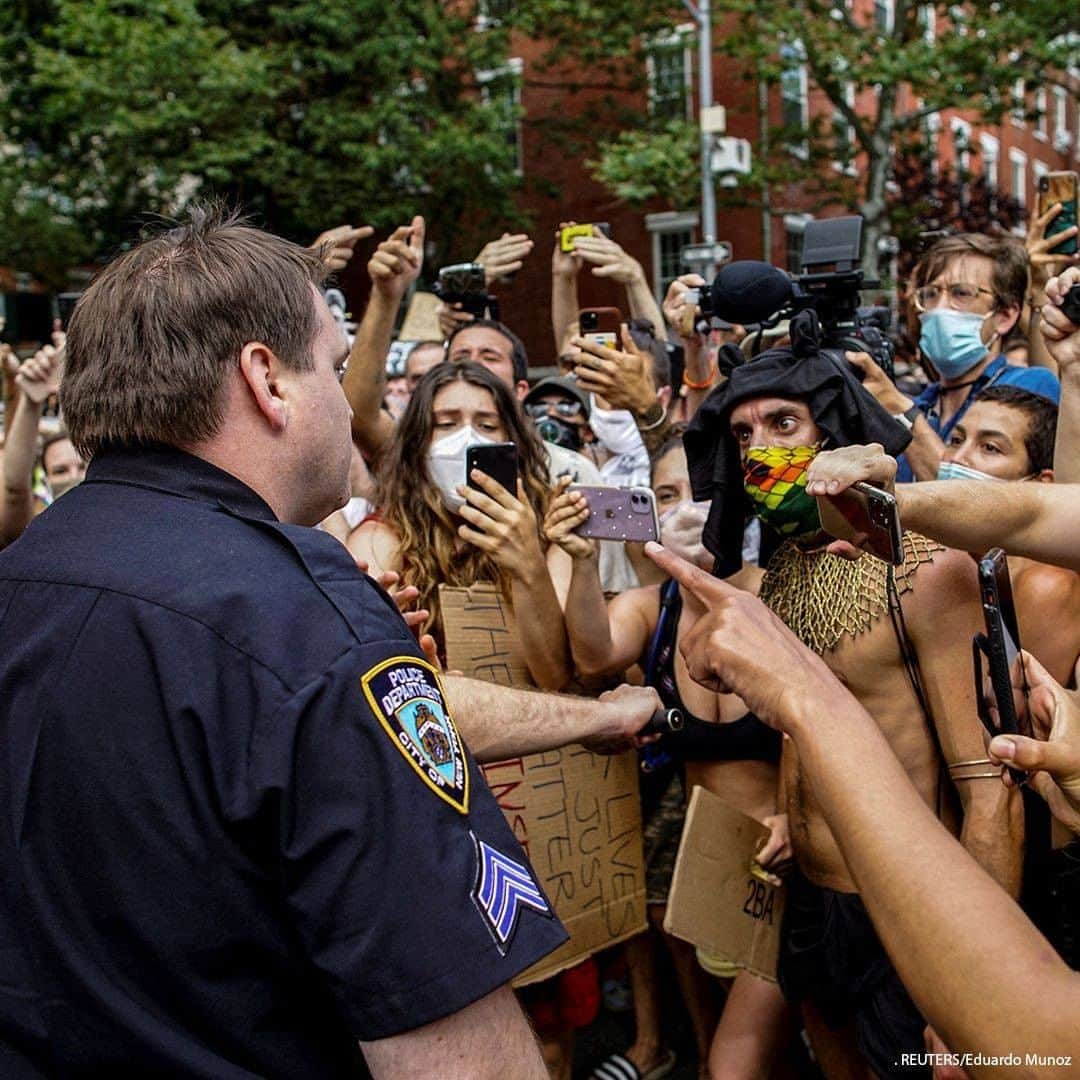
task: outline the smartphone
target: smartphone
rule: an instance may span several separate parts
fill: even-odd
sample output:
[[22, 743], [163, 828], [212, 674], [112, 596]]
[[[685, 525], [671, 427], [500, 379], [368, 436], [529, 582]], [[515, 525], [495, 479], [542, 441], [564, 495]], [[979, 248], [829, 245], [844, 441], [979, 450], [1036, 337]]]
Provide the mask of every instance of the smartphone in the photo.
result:
[[444, 299], [455, 298], [471, 294], [486, 293], [486, 280], [484, 266], [478, 263], [462, 263], [441, 268], [438, 273], [438, 292]]
[[659, 539], [659, 525], [654, 494], [648, 487], [587, 486], [572, 485], [567, 490], [584, 495], [589, 509], [589, 518], [574, 530], [580, 536], [593, 539], [640, 542]]
[[569, 253], [574, 250], [575, 242], [578, 237], [591, 237], [595, 235], [594, 229], [610, 239], [611, 233], [610, 223], [605, 222], [598, 222], [565, 226], [560, 231], [559, 243], [562, 252]]
[[871, 485], [859, 482], [840, 494], [817, 499], [822, 530], [835, 538], [855, 542], [877, 557], [894, 565], [901, 565], [904, 561], [902, 531], [897, 503], [893, 495]]
[[517, 446], [511, 442], [491, 444], [481, 444], [468, 447], [466, 451], [466, 481], [469, 486], [479, 490], [479, 486], [471, 477], [473, 468], [478, 468], [498, 483], [512, 495], [517, 497], [518, 463]]
[[[1049, 172], [1038, 179], [1038, 215], [1044, 214], [1054, 204], [1061, 203], [1062, 209], [1046, 229], [1045, 234], [1047, 240], [1077, 224], [1078, 220], [1078, 193], [1080, 193], [1080, 175], [1073, 171]], [[1076, 254], [1078, 250], [1078, 237], [1074, 236], [1053, 247], [1052, 252], [1056, 254]]]
[[622, 319], [619, 309], [612, 307], [581, 309], [579, 316], [581, 335], [596, 344], [613, 349], [618, 348], [618, 343]]
[[[1002, 549], [994, 548], [978, 561], [978, 576], [986, 629], [983, 651], [988, 659], [990, 682], [999, 719], [998, 728], [987, 725], [992, 734], [1019, 733], [1019, 724], [1013, 692], [1012, 674], [1019, 660], [1020, 640], [1006, 555]], [[982, 694], [982, 688], [977, 686], [977, 692]]]

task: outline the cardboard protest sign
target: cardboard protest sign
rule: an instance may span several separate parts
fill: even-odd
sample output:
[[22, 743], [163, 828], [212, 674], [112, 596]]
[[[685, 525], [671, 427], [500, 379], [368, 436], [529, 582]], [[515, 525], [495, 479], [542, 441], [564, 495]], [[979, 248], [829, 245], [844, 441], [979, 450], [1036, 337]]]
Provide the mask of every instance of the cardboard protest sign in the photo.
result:
[[700, 786], [692, 791], [670, 891], [664, 929], [708, 952], [774, 982], [786, 890], [763, 879], [750, 868], [763, 838], [769, 837], [768, 827], [727, 805], [723, 800]]
[[[535, 874], [570, 935], [569, 942], [515, 978], [515, 987], [537, 982], [571, 966], [598, 951], [640, 933], [646, 926], [644, 869], [636, 755], [599, 756], [577, 745], [482, 766], [482, 771], [513, 832], [526, 851]], [[486, 681], [526, 688], [530, 685], [511, 614], [494, 586], [482, 585], [465, 588], [439, 587], [449, 668]]]
[[441, 341], [444, 335], [439, 325], [437, 310], [440, 300], [435, 294], [418, 291], [414, 293], [399, 333], [399, 339], [405, 341]]

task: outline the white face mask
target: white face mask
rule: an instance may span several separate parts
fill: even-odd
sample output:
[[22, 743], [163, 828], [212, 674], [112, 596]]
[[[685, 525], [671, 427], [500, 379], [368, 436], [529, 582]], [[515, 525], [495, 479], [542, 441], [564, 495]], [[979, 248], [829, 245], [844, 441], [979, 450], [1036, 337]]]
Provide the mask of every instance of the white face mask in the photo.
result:
[[439, 490], [445, 506], [453, 513], [457, 513], [466, 502], [455, 489], [466, 484], [466, 451], [472, 445], [493, 445], [496, 441], [478, 433], [470, 424], [460, 429], [432, 444], [427, 453], [427, 467], [430, 480]]
[[702, 544], [702, 535], [711, 503], [686, 500], [667, 510], [660, 518], [660, 540], [664, 547], [697, 566], [711, 570], [714, 559]]
[[633, 455], [642, 450], [643, 446], [641, 435], [633, 416], [628, 410], [610, 410], [599, 408], [593, 394], [590, 404], [589, 426], [600, 443], [613, 455]]

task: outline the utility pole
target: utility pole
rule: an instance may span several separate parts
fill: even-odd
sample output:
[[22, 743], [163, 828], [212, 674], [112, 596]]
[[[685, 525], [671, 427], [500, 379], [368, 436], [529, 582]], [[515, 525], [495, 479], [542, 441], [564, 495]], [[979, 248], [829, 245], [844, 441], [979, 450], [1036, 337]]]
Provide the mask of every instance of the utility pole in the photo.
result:
[[697, 25], [698, 37], [699, 126], [701, 168], [701, 229], [704, 242], [713, 245], [717, 238], [716, 208], [714, 184], [711, 166], [711, 155], [713, 144], [713, 134], [702, 120], [703, 112], [713, 105], [712, 77], [712, 31], [711, 0], [683, 0], [684, 5]]

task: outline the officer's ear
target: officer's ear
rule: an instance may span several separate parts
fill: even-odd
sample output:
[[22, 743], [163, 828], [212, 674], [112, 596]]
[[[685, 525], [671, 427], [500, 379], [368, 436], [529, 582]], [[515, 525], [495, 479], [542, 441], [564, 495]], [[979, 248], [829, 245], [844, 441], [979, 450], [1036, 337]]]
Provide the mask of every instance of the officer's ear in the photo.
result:
[[257, 408], [274, 430], [281, 431], [286, 427], [287, 415], [287, 406], [279, 391], [277, 378], [282, 364], [272, 349], [260, 342], [252, 342], [244, 345], [240, 355], [240, 370]]

